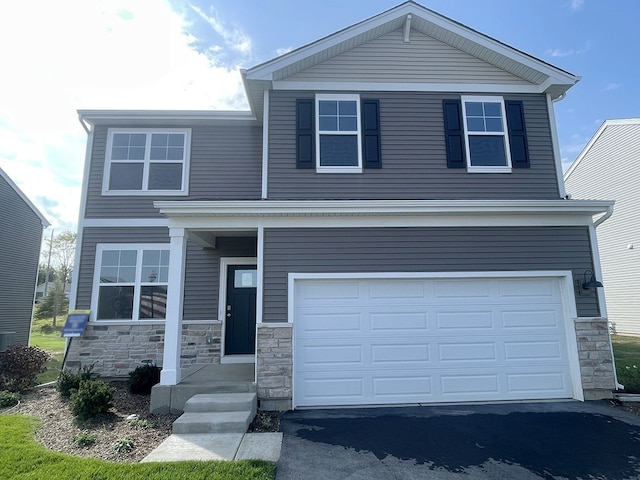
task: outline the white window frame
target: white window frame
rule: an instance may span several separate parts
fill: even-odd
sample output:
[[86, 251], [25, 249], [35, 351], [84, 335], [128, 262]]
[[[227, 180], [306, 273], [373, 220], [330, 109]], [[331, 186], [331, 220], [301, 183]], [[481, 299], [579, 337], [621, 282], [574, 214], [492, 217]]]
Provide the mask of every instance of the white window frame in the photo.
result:
[[[189, 166], [190, 162], [191, 129], [143, 128], [109, 128], [105, 156], [102, 191], [102, 195], [112, 195], [116, 196], [131, 195], [175, 196], [188, 195]], [[150, 160], [150, 147], [152, 134], [183, 134], [185, 139], [184, 146], [184, 155], [182, 161], [171, 161], [166, 163], [182, 163], [183, 168], [182, 173], [181, 189], [177, 190], [149, 190], [148, 185], [150, 164], [159, 162]], [[112, 161], [113, 136], [118, 133], [138, 134], [142, 133], [146, 134], [145, 159], [140, 161], [132, 161], [122, 160]], [[143, 173], [142, 188], [139, 190], [109, 190], [109, 183], [112, 163], [143, 163]]]
[[[315, 101], [315, 127], [316, 171], [319, 173], [362, 173], [362, 161], [361, 120], [361, 113], [360, 96], [357, 94], [316, 94]], [[320, 136], [325, 135], [343, 135], [356, 136], [357, 146], [357, 165], [349, 166], [322, 166], [320, 152]], [[356, 118], [357, 127], [356, 131], [320, 131], [319, 113], [320, 111], [319, 105], [321, 101], [355, 101], [356, 105], [357, 119]]]
[[[464, 125], [466, 157], [467, 171], [471, 173], [511, 173], [512, 169], [512, 165], [510, 153], [510, 146], [504, 98], [500, 96], [461, 96], [462, 112]], [[501, 112], [503, 124], [503, 132], [470, 132], [467, 123], [466, 102], [482, 102], [499, 103], [501, 107]], [[469, 139], [470, 136], [502, 136], [504, 141], [506, 165], [496, 166], [472, 166]]]
[[[141, 292], [142, 286], [159, 285], [167, 286], [167, 291], [170, 287], [170, 281], [164, 282], [143, 282], [141, 278], [142, 266], [142, 252], [150, 250], [159, 250], [166, 251], [170, 254], [170, 244], [166, 243], [144, 244], [133, 243], [129, 244], [97, 244], [96, 247], [93, 284], [92, 291], [91, 311], [90, 320], [101, 324], [106, 323], [130, 324], [133, 323], [164, 323], [167, 318], [139, 318], [139, 311]], [[132, 319], [110, 319], [98, 320], [98, 313], [99, 291], [101, 285], [100, 278], [103, 251], [118, 251], [121, 250], [137, 250], [136, 263], [135, 282], [121, 282], [127, 286], [133, 286], [134, 291]], [[119, 282], [114, 284], [104, 284], [104, 286], [119, 286]]]

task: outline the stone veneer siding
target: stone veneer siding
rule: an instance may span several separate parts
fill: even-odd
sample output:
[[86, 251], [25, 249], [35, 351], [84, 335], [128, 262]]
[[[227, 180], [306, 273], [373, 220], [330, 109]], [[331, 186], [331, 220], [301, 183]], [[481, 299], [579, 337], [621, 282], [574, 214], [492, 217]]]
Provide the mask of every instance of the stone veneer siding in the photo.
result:
[[612, 391], [616, 387], [613, 358], [608, 327], [608, 322], [606, 318], [580, 318], [575, 321], [582, 386], [584, 393], [585, 400], [595, 400], [612, 397]]
[[257, 329], [257, 376], [258, 396], [260, 403], [260, 408], [264, 410], [289, 410], [292, 406], [292, 371], [293, 367], [292, 348], [292, 325], [287, 323], [260, 323]]
[[[121, 325], [113, 325], [93, 323], [88, 325], [83, 335], [72, 339], [65, 364], [66, 368], [75, 369], [95, 363], [94, 371], [104, 377], [120, 377], [125, 376], [139, 365], [149, 361], [162, 367], [164, 345], [165, 323], [156, 324], [148, 323]], [[182, 333], [181, 367], [197, 364], [220, 364], [221, 334], [221, 323], [195, 323], [183, 322]], [[207, 345], [207, 337], [212, 337], [213, 343]]]

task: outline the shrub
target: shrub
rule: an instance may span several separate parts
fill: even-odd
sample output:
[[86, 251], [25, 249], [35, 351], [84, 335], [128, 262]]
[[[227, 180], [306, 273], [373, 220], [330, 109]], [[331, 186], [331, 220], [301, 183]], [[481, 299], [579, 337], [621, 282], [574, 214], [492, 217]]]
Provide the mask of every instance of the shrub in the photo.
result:
[[112, 401], [116, 388], [104, 382], [96, 380], [82, 380], [78, 389], [71, 392], [71, 411], [76, 418], [81, 421], [85, 421], [95, 417], [101, 413], [106, 413], [112, 406]]
[[635, 365], [629, 365], [619, 368], [617, 372], [618, 380], [624, 387], [624, 391], [628, 393], [633, 393], [635, 394], [640, 393], [640, 369]]
[[0, 391], [0, 408], [4, 408], [11, 407], [17, 404], [20, 400], [20, 394], [18, 393], [10, 392], [6, 390], [2, 390], [4, 391]]
[[146, 364], [138, 367], [129, 373], [128, 386], [129, 391], [134, 394], [149, 395], [153, 386], [160, 382], [160, 368], [154, 364]]
[[134, 418], [129, 421], [129, 423], [132, 428], [139, 429], [139, 430], [152, 428], [156, 425], [155, 424], [152, 420], [146, 419]]
[[85, 448], [90, 446], [96, 443], [97, 437], [95, 433], [90, 432], [86, 430], [84, 430], [73, 437], [73, 443], [76, 447], [81, 448]]
[[95, 380], [98, 375], [92, 371], [96, 363], [79, 368], [75, 374], [65, 370], [61, 371], [56, 383], [56, 387], [58, 391], [63, 398], [70, 398], [73, 389], [77, 390], [79, 387], [81, 382], [85, 380]]
[[46, 369], [45, 365], [50, 356], [40, 348], [23, 345], [13, 345], [0, 354], [0, 390], [8, 390], [14, 392], [20, 392], [28, 390], [34, 387], [37, 382], [37, 375], [45, 371]]
[[127, 453], [131, 452], [134, 448], [134, 443], [129, 437], [125, 437], [117, 440], [113, 445], [113, 449], [118, 453]]
[[54, 326], [49, 324], [45, 324], [40, 327], [40, 333], [48, 335], [48, 334], [61, 333], [63, 328], [64, 327], [58, 325]]

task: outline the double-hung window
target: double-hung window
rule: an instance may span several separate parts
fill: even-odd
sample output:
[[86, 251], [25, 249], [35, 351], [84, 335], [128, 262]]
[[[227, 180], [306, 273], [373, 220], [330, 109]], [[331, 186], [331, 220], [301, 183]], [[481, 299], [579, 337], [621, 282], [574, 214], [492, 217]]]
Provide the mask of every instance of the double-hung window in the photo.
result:
[[362, 151], [360, 109], [360, 99], [358, 95], [350, 94], [317, 94], [316, 99], [316, 158], [317, 164], [315, 169], [319, 172], [331, 173], [350, 172], [362, 172]]
[[122, 320], [126, 321], [149, 320], [164, 320], [166, 315], [166, 304], [168, 284], [169, 254], [169, 246], [154, 244], [142, 245], [118, 244], [103, 244], [97, 246], [93, 304], [96, 308], [96, 320]]
[[467, 166], [468, 172], [493, 173], [506, 173], [511, 172], [511, 158], [504, 102], [502, 97], [487, 97], [461, 96], [464, 126]]
[[190, 135], [189, 129], [110, 129], [108, 137], [103, 187], [103, 193], [115, 195], [142, 195], [146, 194], [161, 195], [178, 195], [187, 194]]

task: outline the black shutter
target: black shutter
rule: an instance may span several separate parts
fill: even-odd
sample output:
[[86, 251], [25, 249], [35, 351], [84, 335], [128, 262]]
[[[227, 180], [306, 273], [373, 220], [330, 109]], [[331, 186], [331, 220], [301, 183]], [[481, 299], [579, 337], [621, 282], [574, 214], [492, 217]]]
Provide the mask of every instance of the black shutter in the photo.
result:
[[509, 138], [511, 158], [513, 168], [529, 168], [530, 164], [528, 150], [528, 146], [523, 106], [522, 101], [505, 100], [505, 105]]
[[443, 100], [443, 106], [447, 164], [448, 168], [466, 168], [464, 136], [461, 104], [460, 100]]
[[297, 153], [296, 168], [305, 169], [310, 169], [315, 168], [315, 142], [314, 113], [314, 99], [296, 99], [296, 147]]
[[362, 130], [363, 168], [381, 168], [381, 148], [379, 118], [379, 101], [374, 99], [363, 99], [361, 102]]

